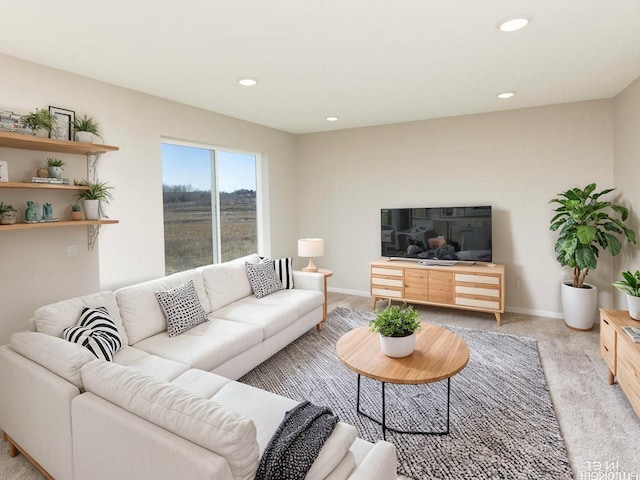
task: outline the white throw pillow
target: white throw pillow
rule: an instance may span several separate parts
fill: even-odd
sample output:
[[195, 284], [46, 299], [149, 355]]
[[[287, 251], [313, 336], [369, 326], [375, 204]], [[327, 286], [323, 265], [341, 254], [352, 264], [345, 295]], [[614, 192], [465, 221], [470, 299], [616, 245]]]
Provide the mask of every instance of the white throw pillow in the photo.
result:
[[166, 318], [167, 326], [167, 331], [170, 337], [176, 336], [198, 325], [207, 321], [207, 317], [201, 305], [197, 295], [193, 280], [189, 281], [175, 288], [165, 291], [156, 291], [155, 294]]

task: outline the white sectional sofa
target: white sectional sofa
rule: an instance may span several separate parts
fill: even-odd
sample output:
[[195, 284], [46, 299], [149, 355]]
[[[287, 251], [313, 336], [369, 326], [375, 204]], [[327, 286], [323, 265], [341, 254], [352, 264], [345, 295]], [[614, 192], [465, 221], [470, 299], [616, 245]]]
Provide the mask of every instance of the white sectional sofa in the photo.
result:
[[[323, 320], [323, 276], [307, 272], [293, 272], [295, 289], [280, 290], [259, 299], [253, 294], [244, 263], [259, 264], [260, 258], [254, 254], [234, 261], [211, 265], [108, 292], [84, 296], [42, 307], [34, 313], [35, 331], [12, 334], [11, 344], [0, 347], [0, 425], [8, 439], [55, 479], [216, 479], [231, 480], [253, 478], [262, 452], [283, 418], [297, 402], [234, 381]], [[396, 479], [395, 447], [383, 440], [374, 445], [357, 438], [353, 427], [339, 422], [307, 475], [310, 479]], [[83, 307], [106, 307], [123, 345], [111, 362], [99, 360], [85, 347], [62, 339], [64, 329], [76, 323]], [[154, 292], [171, 290], [192, 280], [207, 321], [170, 338], [165, 317]]]

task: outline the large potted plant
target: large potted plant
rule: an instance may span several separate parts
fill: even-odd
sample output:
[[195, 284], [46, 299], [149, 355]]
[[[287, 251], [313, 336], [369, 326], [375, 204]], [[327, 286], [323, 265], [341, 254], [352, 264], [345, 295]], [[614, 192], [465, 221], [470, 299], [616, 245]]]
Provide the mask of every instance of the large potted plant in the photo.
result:
[[619, 290], [626, 294], [629, 313], [630, 317], [640, 321], [640, 270], [638, 270], [634, 273], [627, 271], [620, 272], [623, 279], [615, 282], [612, 285]]
[[108, 191], [114, 187], [109, 186], [104, 182], [91, 183], [89, 182], [85, 185], [89, 188], [75, 195], [78, 200], [83, 200], [83, 204], [86, 220], [95, 220], [104, 215], [102, 209], [102, 203], [108, 204], [113, 197], [110, 191]]
[[596, 193], [596, 183], [591, 183], [583, 189], [573, 188], [561, 193], [549, 202], [559, 204], [556, 213], [550, 222], [550, 230], [559, 232], [555, 247], [557, 262], [572, 269], [572, 282], [562, 282], [562, 300], [565, 322], [568, 327], [579, 330], [589, 330], [593, 327], [597, 302], [597, 287], [585, 282], [588, 272], [596, 268], [600, 249], [614, 256], [620, 253], [622, 247], [621, 236], [634, 245], [636, 241], [636, 234], [624, 224], [629, 214], [627, 207], [608, 201], [604, 201], [600, 198], [616, 189], [607, 189]]
[[21, 117], [21, 123], [24, 128], [32, 130], [32, 134], [36, 135], [42, 132], [41, 136], [50, 136], [52, 130], [57, 127], [57, 118], [46, 109], [36, 109], [35, 111]]
[[369, 327], [370, 331], [379, 333], [381, 348], [384, 354], [391, 357], [398, 358], [404, 357], [409, 355], [415, 350], [415, 334], [421, 328], [420, 315], [412, 306], [405, 305], [401, 306], [390, 306], [376, 313], [376, 317], [369, 322]]

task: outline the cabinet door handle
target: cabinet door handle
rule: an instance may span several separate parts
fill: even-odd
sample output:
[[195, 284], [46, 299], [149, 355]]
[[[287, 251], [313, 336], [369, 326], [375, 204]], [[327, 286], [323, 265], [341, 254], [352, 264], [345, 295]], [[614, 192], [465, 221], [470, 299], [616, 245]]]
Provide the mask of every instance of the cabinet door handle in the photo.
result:
[[609, 325], [609, 322], [605, 319], [603, 317], [602, 321], [606, 324]]
[[606, 345], [603, 345], [603, 347], [608, 353], [609, 351], [609, 350]]

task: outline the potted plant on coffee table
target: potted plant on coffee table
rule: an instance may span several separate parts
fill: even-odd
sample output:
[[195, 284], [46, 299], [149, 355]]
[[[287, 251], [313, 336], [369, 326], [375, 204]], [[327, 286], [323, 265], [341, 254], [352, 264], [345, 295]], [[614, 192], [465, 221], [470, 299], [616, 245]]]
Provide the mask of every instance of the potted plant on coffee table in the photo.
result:
[[597, 301], [597, 287], [585, 282], [588, 272], [596, 268], [600, 249], [614, 256], [620, 253], [622, 246], [619, 236], [631, 243], [636, 244], [636, 233], [625, 225], [629, 212], [626, 207], [609, 201], [604, 201], [600, 198], [616, 189], [609, 189], [596, 193], [596, 184], [592, 183], [583, 188], [573, 188], [561, 193], [549, 202], [559, 204], [555, 215], [550, 222], [550, 230], [559, 232], [555, 247], [557, 262], [572, 269], [572, 282], [562, 282], [562, 300], [565, 322], [568, 327], [578, 330], [590, 330], [594, 324]]
[[615, 282], [612, 285], [619, 290], [626, 294], [630, 318], [640, 321], [640, 269], [635, 272], [627, 271], [620, 272], [623, 279]]
[[379, 333], [381, 348], [384, 354], [391, 357], [398, 358], [404, 357], [410, 355], [415, 348], [415, 337], [421, 326], [420, 317], [419, 313], [411, 306], [404, 304], [401, 306], [394, 305], [388, 307], [383, 310], [376, 312], [376, 317], [369, 322], [369, 327], [370, 331]]
[[100, 136], [98, 124], [93, 118], [86, 115], [81, 116], [83, 117], [76, 117], [73, 122], [73, 124], [76, 140], [80, 142], [91, 143], [95, 142], [95, 137], [101, 138]]
[[94, 183], [88, 182], [85, 185], [89, 188], [75, 195], [75, 198], [79, 200], [83, 200], [83, 204], [86, 220], [96, 220], [103, 216], [105, 216], [102, 210], [102, 203], [108, 204], [113, 198], [110, 191], [113, 187], [107, 185], [106, 182], [98, 182]]

